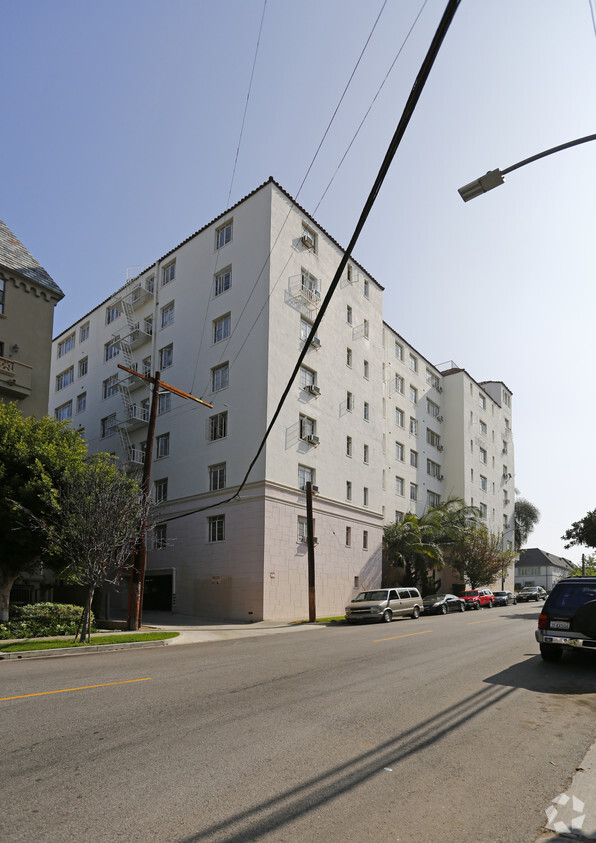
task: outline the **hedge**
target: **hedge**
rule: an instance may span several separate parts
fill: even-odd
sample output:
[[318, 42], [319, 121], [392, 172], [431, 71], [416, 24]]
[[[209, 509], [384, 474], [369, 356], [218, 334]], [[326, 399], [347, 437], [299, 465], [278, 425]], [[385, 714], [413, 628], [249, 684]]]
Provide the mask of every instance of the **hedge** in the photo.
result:
[[[75, 635], [82, 613], [82, 607], [74, 605], [49, 603], [48, 602], [21, 606], [10, 606], [9, 622], [0, 624], [0, 639], [38, 638], [52, 636], [63, 636]], [[93, 612], [91, 618], [92, 631], [95, 630]]]

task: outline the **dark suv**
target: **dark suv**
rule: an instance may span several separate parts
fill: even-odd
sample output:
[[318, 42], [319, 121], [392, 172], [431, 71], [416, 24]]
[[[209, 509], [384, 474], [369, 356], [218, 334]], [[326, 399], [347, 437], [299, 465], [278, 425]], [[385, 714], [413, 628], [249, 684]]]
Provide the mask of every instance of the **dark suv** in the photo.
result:
[[558, 661], [564, 650], [589, 649], [596, 653], [596, 576], [567, 578], [558, 582], [549, 596], [539, 617], [538, 628], [535, 634], [543, 659], [550, 661]]

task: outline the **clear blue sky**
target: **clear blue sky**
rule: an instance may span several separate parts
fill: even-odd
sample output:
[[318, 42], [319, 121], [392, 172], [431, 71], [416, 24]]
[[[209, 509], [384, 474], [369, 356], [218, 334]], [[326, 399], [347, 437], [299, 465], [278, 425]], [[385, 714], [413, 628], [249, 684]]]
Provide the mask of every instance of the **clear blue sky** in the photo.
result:
[[[513, 390], [517, 488], [542, 510], [542, 520], [528, 544], [578, 560], [582, 550], [564, 551], [560, 536], [567, 527], [596, 506], [596, 376], [594, 372], [596, 142], [560, 153], [510, 175], [504, 186], [468, 204], [462, 203], [456, 188], [491, 169], [507, 166], [541, 150], [596, 131], [596, 39], [588, 0], [463, 0], [387, 180], [354, 255], [385, 288], [385, 319], [436, 365], [451, 359], [478, 380], [502, 380]], [[264, 0], [100, 0], [0, 0], [3, 40], [0, 62], [3, 125], [0, 215], [67, 293], [56, 309], [55, 328], [58, 333], [124, 282], [128, 267], [152, 262], [226, 208]], [[234, 202], [272, 175], [295, 196], [382, 5], [382, 0], [268, 0], [230, 202]], [[348, 241], [447, 0], [388, 0], [344, 101], [298, 199], [341, 244]], [[321, 196], [421, 8], [421, 16], [322, 203]]]

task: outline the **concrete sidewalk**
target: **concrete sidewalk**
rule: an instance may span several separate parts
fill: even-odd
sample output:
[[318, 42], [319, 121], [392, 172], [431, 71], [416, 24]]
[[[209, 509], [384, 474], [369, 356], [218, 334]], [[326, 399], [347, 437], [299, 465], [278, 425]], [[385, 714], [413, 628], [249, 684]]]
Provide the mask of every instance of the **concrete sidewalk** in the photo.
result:
[[545, 831], [536, 842], [553, 841], [596, 841], [596, 743], [594, 743], [577, 769], [567, 790], [555, 797], [545, 811], [546, 815]]
[[300, 623], [293, 620], [282, 620], [250, 622], [208, 619], [170, 613], [146, 612], [143, 616], [143, 629], [149, 629], [167, 631], [177, 631], [181, 634], [175, 639], [168, 641], [169, 645], [195, 643], [253, 637], [273, 634], [320, 629], [327, 629], [327, 624]]

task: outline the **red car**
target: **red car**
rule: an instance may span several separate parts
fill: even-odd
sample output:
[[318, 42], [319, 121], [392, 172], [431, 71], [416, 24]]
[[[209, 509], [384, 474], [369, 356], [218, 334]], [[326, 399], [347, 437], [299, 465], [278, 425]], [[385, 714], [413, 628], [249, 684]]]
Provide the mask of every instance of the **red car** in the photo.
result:
[[492, 591], [489, 589], [475, 589], [461, 592], [459, 598], [465, 600], [466, 608], [479, 610], [480, 608], [485, 607], [492, 608], [494, 604], [494, 597]]

